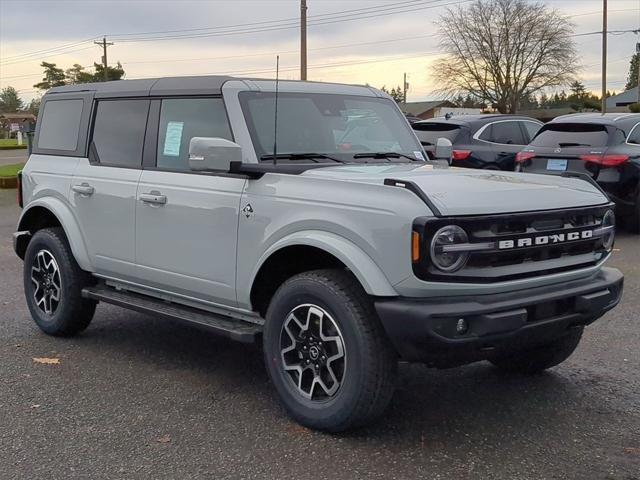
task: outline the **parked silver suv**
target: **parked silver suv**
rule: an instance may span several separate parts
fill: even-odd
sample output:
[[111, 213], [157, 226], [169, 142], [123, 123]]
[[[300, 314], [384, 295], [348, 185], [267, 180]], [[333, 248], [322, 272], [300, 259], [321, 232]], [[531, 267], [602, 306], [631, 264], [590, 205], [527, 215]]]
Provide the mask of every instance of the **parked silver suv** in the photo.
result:
[[[582, 179], [450, 168], [446, 162], [429, 162], [402, 113], [387, 95], [370, 87], [285, 81], [280, 82], [222, 77], [191, 77], [124, 81], [52, 88], [43, 98], [33, 152], [22, 173], [20, 191], [24, 207], [14, 239], [15, 252], [24, 260], [24, 293], [34, 321], [50, 335], [73, 335], [88, 327], [99, 300], [161, 317], [178, 318], [246, 343], [262, 339], [267, 370], [286, 409], [298, 422], [313, 428], [337, 431], [364, 424], [382, 413], [392, 397], [396, 367], [399, 358], [443, 368], [486, 359], [508, 371], [537, 372], [563, 362], [577, 346], [584, 328], [619, 303], [624, 279], [618, 270], [603, 267], [614, 245], [613, 203], [596, 186]], [[441, 141], [437, 156], [449, 157], [451, 144]]]

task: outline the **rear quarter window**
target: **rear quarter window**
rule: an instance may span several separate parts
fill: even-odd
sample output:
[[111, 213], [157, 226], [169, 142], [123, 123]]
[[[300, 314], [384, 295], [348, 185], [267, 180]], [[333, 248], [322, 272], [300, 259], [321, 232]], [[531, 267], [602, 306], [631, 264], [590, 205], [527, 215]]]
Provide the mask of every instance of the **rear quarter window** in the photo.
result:
[[596, 146], [604, 146], [608, 144], [609, 136], [606, 126], [598, 124], [578, 123], [559, 123], [557, 124], [548, 124], [543, 127], [531, 143], [532, 146], [547, 147]]
[[75, 151], [78, 146], [79, 131], [84, 103], [82, 99], [69, 99], [67, 100], [49, 100], [44, 103], [42, 116], [40, 121], [38, 141], [37, 148], [44, 149], [66, 151]]

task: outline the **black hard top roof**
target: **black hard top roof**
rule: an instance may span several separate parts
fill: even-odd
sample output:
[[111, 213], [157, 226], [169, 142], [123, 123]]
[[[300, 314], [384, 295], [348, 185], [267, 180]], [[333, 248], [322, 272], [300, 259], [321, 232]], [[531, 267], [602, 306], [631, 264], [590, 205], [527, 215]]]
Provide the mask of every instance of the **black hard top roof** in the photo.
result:
[[123, 80], [93, 83], [69, 85], [54, 87], [48, 91], [47, 95], [52, 94], [94, 92], [96, 97], [108, 97], [182, 95], [219, 95], [225, 82], [236, 78], [228, 76], [188, 76], [184, 77], [170, 77], [147, 79]]
[[456, 125], [466, 125], [472, 127], [477, 127], [491, 122], [503, 120], [526, 120], [533, 121], [537, 123], [541, 123], [540, 121], [533, 118], [519, 115], [507, 114], [473, 114], [471, 115], [455, 115], [448, 119], [444, 117], [438, 117], [414, 123], [414, 125], [433, 123], [444, 123]]

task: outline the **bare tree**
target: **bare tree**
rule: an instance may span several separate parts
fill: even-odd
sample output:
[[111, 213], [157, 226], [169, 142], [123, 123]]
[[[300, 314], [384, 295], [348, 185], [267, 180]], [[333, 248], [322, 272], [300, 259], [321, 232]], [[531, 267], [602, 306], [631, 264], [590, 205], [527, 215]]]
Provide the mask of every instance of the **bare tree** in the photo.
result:
[[568, 84], [575, 78], [579, 63], [575, 44], [572, 39], [573, 27], [566, 17], [540, 3], [530, 3], [524, 0], [476, 0], [470, 6], [449, 8], [437, 22], [439, 28], [440, 46], [446, 56], [434, 64], [435, 78], [439, 85], [439, 91], [451, 95], [466, 93], [494, 104], [501, 113], [516, 113], [520, 99], [527, 98], [545, 88]]

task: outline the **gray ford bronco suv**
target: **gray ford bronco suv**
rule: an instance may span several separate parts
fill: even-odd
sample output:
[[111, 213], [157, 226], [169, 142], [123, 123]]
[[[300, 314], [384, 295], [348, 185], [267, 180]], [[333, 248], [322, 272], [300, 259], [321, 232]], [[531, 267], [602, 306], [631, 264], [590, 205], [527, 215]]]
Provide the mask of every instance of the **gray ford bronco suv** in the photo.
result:
[[[584, 329], [620, 301], [624, 279], [619, 270], [603, 267], [614, 245], [614, 206], [598, 186], [582, 178], [449, 168], [446, 161], [427, 161], [420, 143], [396, 104], [384, 93], [369, 87], [303, 82], [242, 79], [212, 76], [122, 81], [52, 88], [43, 98], [32, 153], [20, 177], [19, 196], [23, 210], [14, 238], [14, 250], [24, 261], [24, 289], [29, 310], [37, 325], [49, 335], [74, 335], [88, 327], [99, 301], [162, 317], [180, 319], [242, 342], [262, 341], [267, 370], [284, 407], [298, 422], [313, 428], [338, 431], [367, 423], [382, 413], [392, 397], [398, 360], [417, 361], [441, 369], [486, 359], [502, 370], [531, 373], [562, 363], [576, 349]], [[451, 146], [440, 141], [436, 156], [447, 159]]]

